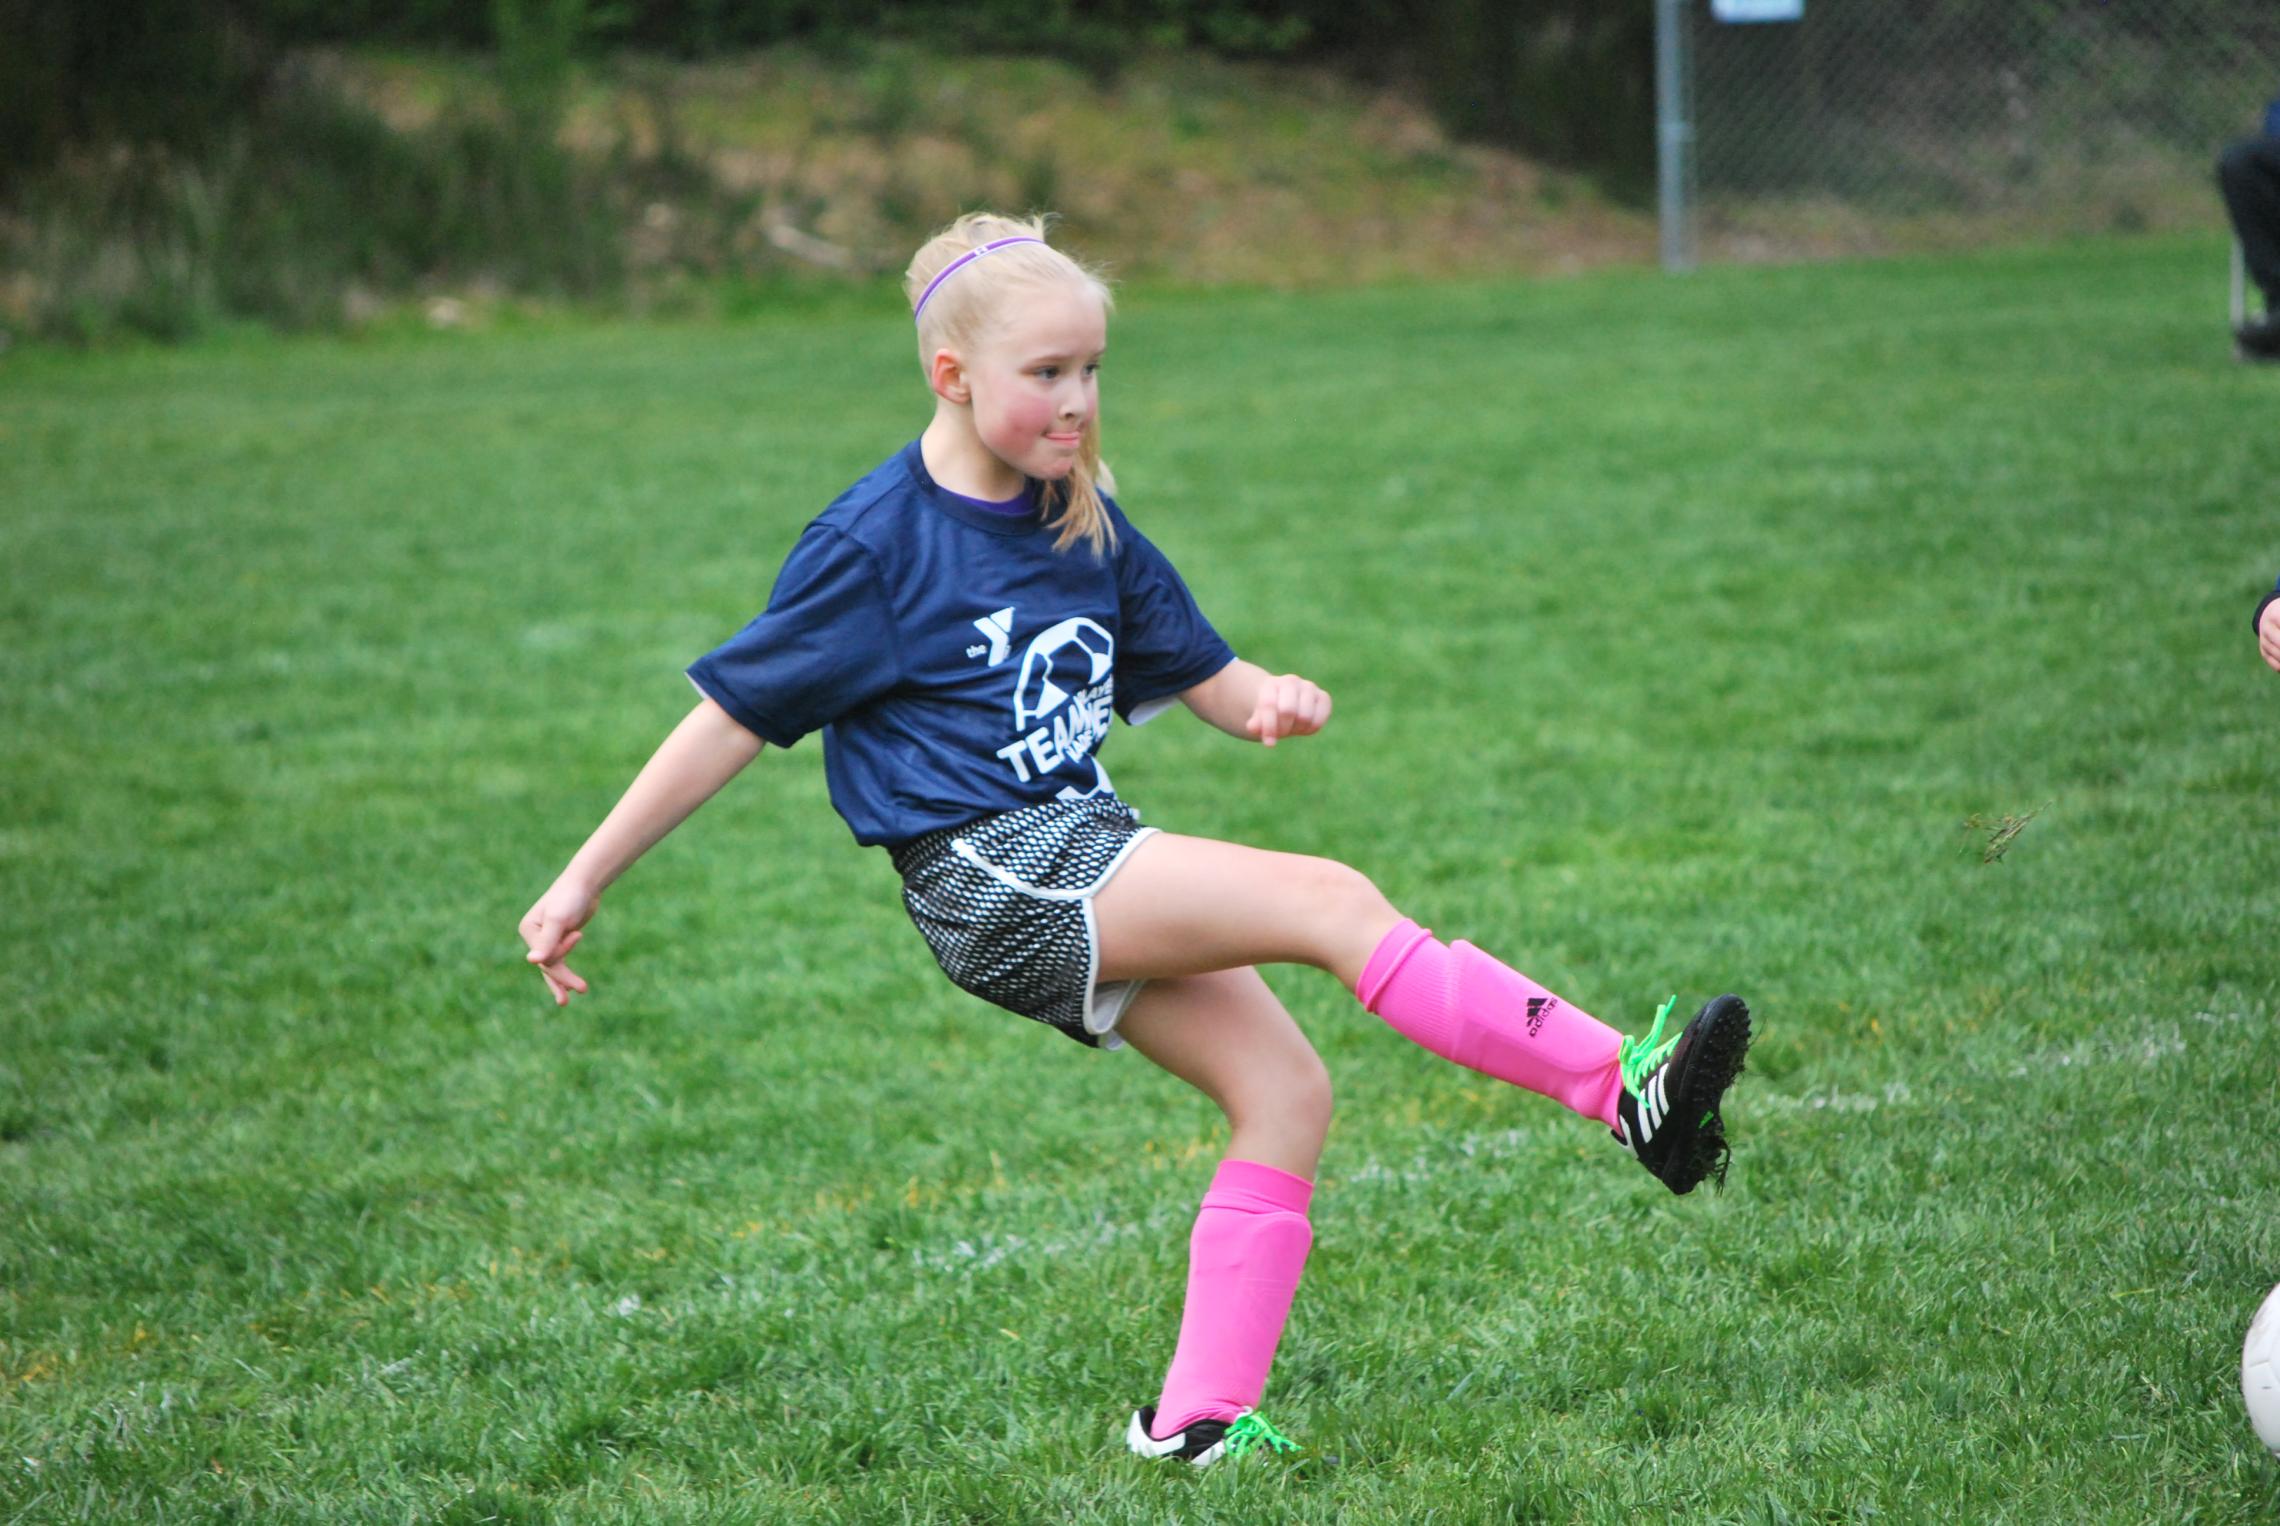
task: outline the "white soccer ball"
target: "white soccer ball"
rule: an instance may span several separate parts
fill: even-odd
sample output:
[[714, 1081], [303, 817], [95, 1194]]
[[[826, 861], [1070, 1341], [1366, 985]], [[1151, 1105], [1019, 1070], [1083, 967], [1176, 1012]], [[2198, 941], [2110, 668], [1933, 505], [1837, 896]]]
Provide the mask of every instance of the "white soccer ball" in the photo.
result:
[[2241, 1381], [2244, 1401], [2255, 1432], [2268, 1449], [2280, 1455], [2280, 1287], [2275, 1287], [2266, 1297], [2252, 1320], [2244, 1344]]

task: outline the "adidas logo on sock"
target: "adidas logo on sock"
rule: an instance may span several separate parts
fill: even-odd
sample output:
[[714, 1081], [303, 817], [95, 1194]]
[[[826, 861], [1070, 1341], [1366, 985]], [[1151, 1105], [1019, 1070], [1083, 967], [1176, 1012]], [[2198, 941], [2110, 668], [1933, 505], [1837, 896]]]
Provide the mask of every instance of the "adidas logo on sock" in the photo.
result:
[[1537, 1037], [1548, 1013], [1559, 1004], [1556, 997], [1539, 996], [1528, 998], [1526, 1004], [1526, 1029], [1530, 1038]]

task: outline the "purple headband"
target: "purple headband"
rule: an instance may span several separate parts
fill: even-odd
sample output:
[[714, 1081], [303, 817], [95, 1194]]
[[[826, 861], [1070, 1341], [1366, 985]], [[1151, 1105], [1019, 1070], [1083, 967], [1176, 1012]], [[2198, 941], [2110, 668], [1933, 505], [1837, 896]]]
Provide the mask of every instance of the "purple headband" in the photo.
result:
[[1012, 245], [1026, 243], [1044, 244], [1045, 240], [1030, 236], [1013, 236], [992, 241], [971, 249], [951, 262], [929, 282], [914, 308], [914, 323], [937, 289], [961, 268], [996, 250]]

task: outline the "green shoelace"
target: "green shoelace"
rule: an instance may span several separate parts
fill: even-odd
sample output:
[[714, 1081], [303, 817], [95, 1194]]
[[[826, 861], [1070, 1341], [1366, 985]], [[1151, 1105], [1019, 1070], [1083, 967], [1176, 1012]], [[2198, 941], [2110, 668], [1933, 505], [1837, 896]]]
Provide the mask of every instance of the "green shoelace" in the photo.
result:
[[1618, 1052], [1618, 1065], [1625, 1087], [1635, 1094], [1641, 1090], [1647, 1077], [1666, 1060], [1684, 1034], [1675, 1035], [1667, 1040], [1662, 1039], [1663, 1030], [1677, 1000], [1675, 993], [1661, 1006], [1647, 1035], [1642, 1039], [1622, 1038]]
[[1241, 1457], [1263, 1445], [1273, 1451], [1292, 1452], [1302, 1450], [1302, 1446], [1281, 1433], [1256, 1411], [1248, 1411], [1238, 1417], [1224, 1434], [1225, 1456], [1232, 1458]]

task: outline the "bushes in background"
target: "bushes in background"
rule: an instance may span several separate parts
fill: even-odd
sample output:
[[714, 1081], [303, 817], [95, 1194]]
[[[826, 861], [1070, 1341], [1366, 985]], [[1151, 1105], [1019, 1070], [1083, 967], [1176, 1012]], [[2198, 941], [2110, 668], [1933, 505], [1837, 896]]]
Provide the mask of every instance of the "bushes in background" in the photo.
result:
[[[795, 41], [853, 61], [886, 36], [913, 39], [932, 51], [1049, 54], [1107, 81], [1137, 49], [1175, 48], [1332, 62], [1364, 77], [1415, 84], [1459, 135], [1517, 146], [1624, 187], [1644, 184], [1648, 155], [1645, 6], [1622, 6], [1612, 18], [1586, 0], [1096, 0], [1085, 5], [1008, 0], [488, 0], [11, 0], [0, 3], [0, 247], [0, 322], [81, 341], [118, 327], [171, 338], [228, 315], [294, 327], [333, 322], [361, 296], [467, 284], [516, 293], [597, 297], [619, 291], [648, 199], [642, 177], [670, 176], [723, 251], [750, 211], [667, 157], [609, 163], [564, 151], [559, 130], [577, 62], [629, 49], [694, 59]], [[309, 68], [310, 50], [341, 42], [471, 50], [486, 61], [490, 88], [415, 130], [395, 130]]]

